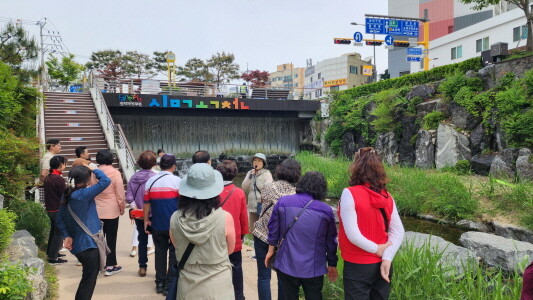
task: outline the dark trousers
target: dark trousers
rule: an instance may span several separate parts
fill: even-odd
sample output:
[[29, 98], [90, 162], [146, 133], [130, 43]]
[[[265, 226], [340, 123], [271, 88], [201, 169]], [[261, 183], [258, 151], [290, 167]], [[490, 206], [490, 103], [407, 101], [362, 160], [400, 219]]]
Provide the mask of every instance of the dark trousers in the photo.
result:
[[47, 212], [48, 216], [50, 220], [50, 229], [48, 242], [47, 249], [47, 255], [49, 260], [57, 260], [59, 251], [61, 249], [63, 240], [62, 236], [56, 224], [56, 217], [59, 212]]
[[106, 264], [107, 267], [111, 267], [117, 265], [116, 252], [116, 246], [118, 227], [119, 223], [119, 219], [118, 217], [114, 219], [100, 219], [103, 223], [103, 231], [105, 235], [108, 246], [111, 251], [109, 255], [107, 255]]
[[[344, 261], [343, 279], [345, 295], [345, 300], [365, 300], [369, 299], [376, 300], [384, 300], [389, 298], [390, 290], [390, 284], [385, 281], [381, 276], [380, 269], [381, 263], [367, 264], [357, 264]], [[391, 266], [389, 277], [389, 279], [392, 279], [393, 271]]]
[[236, 300], [243, 300], [245, 299], [243, 291], [243, 279], [242, 258], [242, 254], [240, 250], [229, 255], [229, 258], [232, 265], [232, 279], [234, 290]]
[[148, 234], [145, 232], [144, 227], [144, 220], [142, 219], [135, 219], [135, 223], [137, 228], [138, 234], [138, 260], [139, 268], [147, 268], [148, 257], [147, 254]]
[[[169, 231], [153, 230], [152, 232], [153, 240], [155, 248], [155, 256], [156, 284], [162, 283], [166, 284], [168, 283], [167, 276], [171, 269], [172, 265], [176, 264], [175, 249], [171, 241], [170, 240]], [[167, 262], [167, 254], [168, 256], [168, 265]]]
[[75, 300], [90, 300], [93, 294], [99, 272], [100, 257], [99, 252], [97, 248], [91, 248], [76, 254], [77, 259], [82, 263], [82, 277], [80, 282], [76, 293]]
[[[258, 271], [258, 296], [259, 300], [272, 300], [270, 285], [272, 269], [266, 267], [264, 263], [268, 249], [269, 245], [258, 238], [254, 236], [254, 246]], [[278, 300], [285, 300], [281, 281], [278, 277]]]
[[301, 285], [305, 295], [305, 300], [322, 300], [322, 291], [324, 279], [324, 276], [320, 276], [311, 278], [300, 278], [291, 276], [282, 272], [278, 271], [278, 280], [282, 281], [283, 291], [285, 296], [285, 300], [299, 300], [299, 291]]

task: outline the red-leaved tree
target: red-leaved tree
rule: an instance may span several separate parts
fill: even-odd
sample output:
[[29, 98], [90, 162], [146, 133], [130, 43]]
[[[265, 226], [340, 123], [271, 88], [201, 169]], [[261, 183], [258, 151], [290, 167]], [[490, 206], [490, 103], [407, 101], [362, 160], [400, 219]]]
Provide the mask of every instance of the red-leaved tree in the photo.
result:
[[264, 87], [266, 84], [270, 75], [269, 71], [251, 70], [242, 74], [241, 77], [244, 81], [250, 82], [252, 87]]

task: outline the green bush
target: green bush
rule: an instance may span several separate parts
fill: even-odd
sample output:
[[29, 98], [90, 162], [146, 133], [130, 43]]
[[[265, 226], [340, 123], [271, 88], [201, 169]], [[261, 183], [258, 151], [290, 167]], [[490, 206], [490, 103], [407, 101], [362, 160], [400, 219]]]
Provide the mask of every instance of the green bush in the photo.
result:
[[425, 115], [423, 119], [423, 123], [422, 127], [426, 130], [428, 130], [437, 129], [439, 125], [442, 121], [446, 119], [446, 116], [441, 112], [437, 111], [433, 111]]
[[479, 78], [467, 78], [464, 72], [457, 70], [453, 73], [448, 75], [444, 81], [439, 87], [439, 89], [447, 99], [452, 100], [462, 87], [468, 87], [471, 91], [475, 92], [479, 92], [483, 90], [484, 86], [483, 81]]
[[16, 215], [13, 213], [4, 209], [0, 209], [0, 229], [1, 227], [0, 234], [0, 259], [2, 258], [2, 254], [11, 242], [11, 237], [15, 230], [15, 223]]
[[16, 230], [26, 230], [34, 237], [39, 248], [46, 249], [46, 246], [50, 228], [50, 221], [44, 209], [41, 204], [30, 201], [16, 200], [11, 202], [8, 209], [12, 211], [17, 215], [16, 224]]
[[460, 160], [456, 163], [455, 167], [457, 174], [462, 175], [468, 175], [472, 173], [471, 165], [469, 161], [467, 160]]
[[20, 300], [25, 299], [28, 294], [32, 291], [32, 286], [30, 282], [27, 277], [33, 271], [29, 268], [25, 267], [6, 261], [2, 261], [0, 264], [0, 298], [8, 300]]

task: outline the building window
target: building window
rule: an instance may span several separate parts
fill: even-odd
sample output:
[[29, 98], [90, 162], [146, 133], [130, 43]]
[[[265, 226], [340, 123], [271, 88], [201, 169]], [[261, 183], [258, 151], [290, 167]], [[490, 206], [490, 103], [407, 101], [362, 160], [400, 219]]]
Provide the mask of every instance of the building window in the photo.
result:
[[298, 83], [296, 83], [295, 82], [294, 87], [298, 87]]
[[321, 79], [321, 73], [318, 73], [318, 79]]
[[484, 37], [486, 38], [476, 40], [476, 53], [478, 53], [482, 51], [489, 50], [489, 37]]
[[310, 80], [311, 84], [313, 81], [313, 77], [311, 75]]
[[317, 89], [315, 92], [315, 97], [317, 98], [322, 96], [322, 89]]
[[462, 46], [458, 46], [451, 49], [451, 58], [452, 60], [457, 59], [462, 57]]
[[358, 67], [356, 66], [350, 66], [350, 73], [353, 74], [358, 74]]
[[521, 26], [513, 28], [513, 42], [516, 42], [522, 39], [527, 39], [528, 31], [528, 29], [526, 25], [522, 26]]
[[399, 74], [399, 76], [402, 76], [410, 74], [410, 71], [400, 71]]
[[330, 88], [331, 93], [332, 92], [335, 91], [339, 91], [339, 86], [333, 86], [331, 87]]
[[298, 74], [294, 74], [294, 78], [298, 78]]
[[424, 9], [424, 19], [427, 19], [425, 20], [429, 19], [429, 14], [428, 9]]

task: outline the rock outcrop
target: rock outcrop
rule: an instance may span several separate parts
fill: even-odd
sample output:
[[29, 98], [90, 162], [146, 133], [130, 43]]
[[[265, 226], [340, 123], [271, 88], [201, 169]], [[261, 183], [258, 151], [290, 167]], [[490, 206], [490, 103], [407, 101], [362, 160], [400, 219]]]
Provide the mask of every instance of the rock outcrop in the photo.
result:
[[389, 132], [384, 134], [379, 135], [376, 142], [376, 150], [381, 157], [383, 161], [389, 165], [395, 165], [397, 161], [396, 160], [396, 154], [398, 151], [398, 145], [395, 134], [393, 132]]
[[499, 267], [508, 271], [512, 271], [516, 270], [519, 263], [526, 259], [530, 262], [533, 261], [533, 244], [525, 242], [513, 240], [492, 234], [480, 232], [466, 232], [461, 236], [460, 241], [464, 246], [472, 251], [484, 261], [487, 265]]
[[530, 149], [526, 148], [523, 148], [519, 150], [518, 157], [516, 161], [516, 170], [518, 178], [522, 181], [533, 181], [533, 157]]
[[450, 125], [440, 124], [437, 131], [437, 143], [436, 158], [435, 162], [437, 169], [447, 166], [454, 166], [460, 160], [471, 160], [471, 151], [469, 147], [469, 141], [466, 136], [458, 132], [452, 127]]
[[417, 137], [416, 141], [415, 150], [415, 166], [421, 168], [434, 168], [435, 164], [435, 131], [420, 130]]

